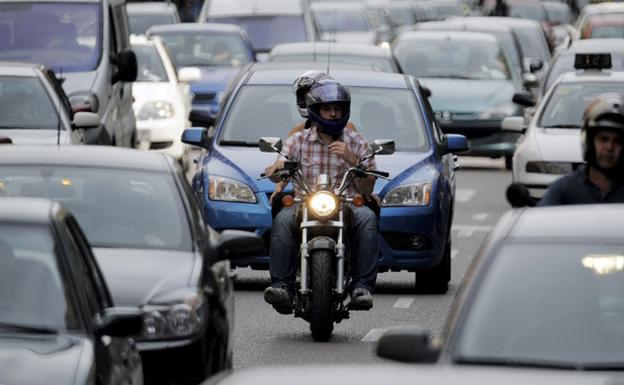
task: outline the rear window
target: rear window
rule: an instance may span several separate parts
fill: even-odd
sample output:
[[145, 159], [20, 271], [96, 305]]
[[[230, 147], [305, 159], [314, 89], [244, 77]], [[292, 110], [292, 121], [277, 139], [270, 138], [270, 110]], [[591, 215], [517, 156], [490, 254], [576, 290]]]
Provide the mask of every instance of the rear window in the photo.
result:
[[[59, 119], [58, 112], [44, 86], [38, 78], [32, 77], [22, 77], [0, 76], [0, 125], [0, 129], [59, 129]], [[62, 130], [64, 125], [60, 125]]]
[[275, 45], [284, 43], [308, 41], [303, 16], [255, 16], [253, 17], [226, 17], [210, 18], [210, 22], [235, 24], [240, 26], [245, 29], [253, 46], [256, 51], [270, 51]]

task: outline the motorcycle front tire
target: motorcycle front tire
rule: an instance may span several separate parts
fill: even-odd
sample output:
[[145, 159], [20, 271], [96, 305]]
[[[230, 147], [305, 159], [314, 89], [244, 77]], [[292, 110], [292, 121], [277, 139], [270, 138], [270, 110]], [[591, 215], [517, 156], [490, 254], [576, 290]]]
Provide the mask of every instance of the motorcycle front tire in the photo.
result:
[[311, 252], [310, 285], [311, 292], [310, 297], [309, 319], [312, 336], [315, 341], [322, 342], [329, 340], [332, 334], [334, 325], [334, 314], [335, 310], [333, 298], [333, 290], [335, 279], [333, 266], [335, 259], [332, 253], [327, 250], [316, 250]]

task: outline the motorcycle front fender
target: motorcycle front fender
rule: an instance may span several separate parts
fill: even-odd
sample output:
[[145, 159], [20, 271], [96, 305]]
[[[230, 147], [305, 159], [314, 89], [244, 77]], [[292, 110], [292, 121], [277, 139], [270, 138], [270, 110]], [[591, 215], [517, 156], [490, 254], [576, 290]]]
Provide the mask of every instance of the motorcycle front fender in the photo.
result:
[[330, 237], [324, 236], [319, 236], [312, 239], [308, 242], [308, 252], [312, 253], [311, 252], [315, 250], [328, 250], [334, 252], [336, 251], [336, 241]]

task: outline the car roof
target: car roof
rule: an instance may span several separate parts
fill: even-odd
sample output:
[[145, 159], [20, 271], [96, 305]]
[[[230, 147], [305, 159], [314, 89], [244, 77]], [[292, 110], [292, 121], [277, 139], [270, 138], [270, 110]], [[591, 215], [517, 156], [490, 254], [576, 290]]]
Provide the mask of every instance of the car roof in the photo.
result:
[[409, 30], [402, 32], [397, 36], [396, 41], [414, 38], [425, 38], [443, 40], [452, 39], [458, 41], [476, 41], [493, 42], [498, 43], [497, 39], [494, 35], [485, 32], [452, 30]]
[[240, 26], [235, 24], [219, 23], [208, 22], [206, 23], [184, 23], [160, 25], [153, 26], [148, 29], [148, 34], [176, 33], [183, 32], [213, 32], [234, 33], [238, 33], [244, 29]]
[[391, 57], [391, 51], [387, 49], [373, 45], [345, 43], [323, 42], [301, 42], [299, 43], [285, 43], [276, 45], [271, 51], [271, 55], [282, 55], [308, 53], [316, 52], [316, 53], [325, 55], [328, 51], [341, 54], [381, 57]]
[[624, 82], [624, 71], [613, 71], [607, 70], [605, 71], [591, 70], [588, 71], [572, 71], [561, 74], [558, 83], [567, 83], [590, 82]]
[[428, 28], [438, 29], [447, 28], [451, 30], [455, 30], [459, 27], [465, 28], [468, 30], [482, 31], [503, 32], [507, 32], [511, 33], [511, 30], [509, 26], [502, 24], [490, 24], [472, 20], [470, 17], [459, 17], [455, 18], [451, 18], [443, 21], [432, 21], [422, 22], [415, 25], [415, 30], [428, 30]]
[[32, 77], [37, 76], [37, 71], [44, 69], [41, 64], [18, 62], [14, 62], [0, 61], [0, 75], [11, 76], [17, 76]]
[[564, 55], [579, 53], [589, 53], [612, 52], [624, 52], [624, 44], [614, 44], [614, 39], [608, 38], [603, 38], [599, 39], [581, 39], [572, 41], [571, 45], [565, 50], [559, 54]]
[[59, 204], [49, 199], [43, 198], [30, 198], [10, 197], [10, 198], [0, 198], [0, 223], [5, 222], [24, 222], [40, 224], [47, 224], [51, 223], [51, 219], [60, 208]]
[[624, 229], [624, 204], [589, 204], [587, 205], [566, 205], [529, 208], [517, 210], [518, 214], [507, 237], [511, 239], [543, 239], [585, 239], [589, 238], [614, 239], [622, 240], [622, 229]]
[[0, 154], [0, 165], [4, 166], [17, 165], [55, 165], [87, 167], [110, 168], [133, 170], [158, 171], [165, 171], [169, 170], [167, 163], [171, 162], [166, 155], [132, 149], [107, 146], [85, 145], [67, 146], [37, 145], [3, 145]]
[[166, 2], [128, 2], [126, 5], [127, 13], [155, 13], [160, 14], [162, 13], [171, 14], [175, 8], [175, 4]]
[[264, 0], [260, 1], [256, 0], [209, 0], [207, 18], [218, 17], [233, 16], [256, 15], [290, 15], [295, 14], [299, 15], [303, 13], [303, 8], [301, 0]]
[[[254, 62], [252, 64], [256, 70], [263, 69], [269, 69], [284, 70], [295, 69], [301, 72], [308, 70], [314, 70], [327, 71], [328, 62], [324, 61], [268, 61], [264, 62]], [[332, 73], [337, 69], [348, 70], [373, 71], [378, 72], [379, 70], [368, 64], [349, 63], [337, 62], [330, 62], [329, 68]]]
[[539, 22], [535, 20], [508, 17], [496, 16], [478, 16], [474, 17], [470, 17], [476, 22], [491, 23], [501, 23], [513, 27], [537, 27], [541, 28]]
[[356, 10], [365, 9], [365, 5], [359, 2], [351, 1], [344, 2], [314, 2], [309, 5], [312, 10]]
[[[288, 85], [292, 85], [293, 81], [303, 72], [307, 70], [326, 70], [326, 63], [314, 62], [309, 62], [309, 67], [300, 67], [292, 66], [293, 62], [270, 62], [268, 63], [256, 63], [252, 65], [249, 71], [250, 75], [246, 80], [246, 84], [253, 85], [271, 85], [275, 84]], [[406, 75], [386, 72], [377, 72], [372, 77], [370, 71], [347, 69], [332, 68], [330, 70], [330, 75], [339, 82], [347, 86], [375, 87], [388, 88], [398, 88], [407, 89]], [[282, 65], [277, 66], [265, 65], [273, 63]]]

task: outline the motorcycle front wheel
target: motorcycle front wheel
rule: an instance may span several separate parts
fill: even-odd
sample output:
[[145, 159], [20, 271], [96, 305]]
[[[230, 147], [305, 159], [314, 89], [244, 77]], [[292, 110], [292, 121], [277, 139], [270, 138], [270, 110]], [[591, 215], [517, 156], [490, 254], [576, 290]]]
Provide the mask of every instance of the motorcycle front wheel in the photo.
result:
[[310, 282], [310, 300], [309, 319], [312, 336], [315, 341], [323, 342], [329, 340], [333, 331], [334, 315], [335, 309], [333, 301], [333, 287], [335, 282], [333, 265], [335, 261], [333, 254], [326, 250], [314, 250], [310, 256], [311, 261]]

